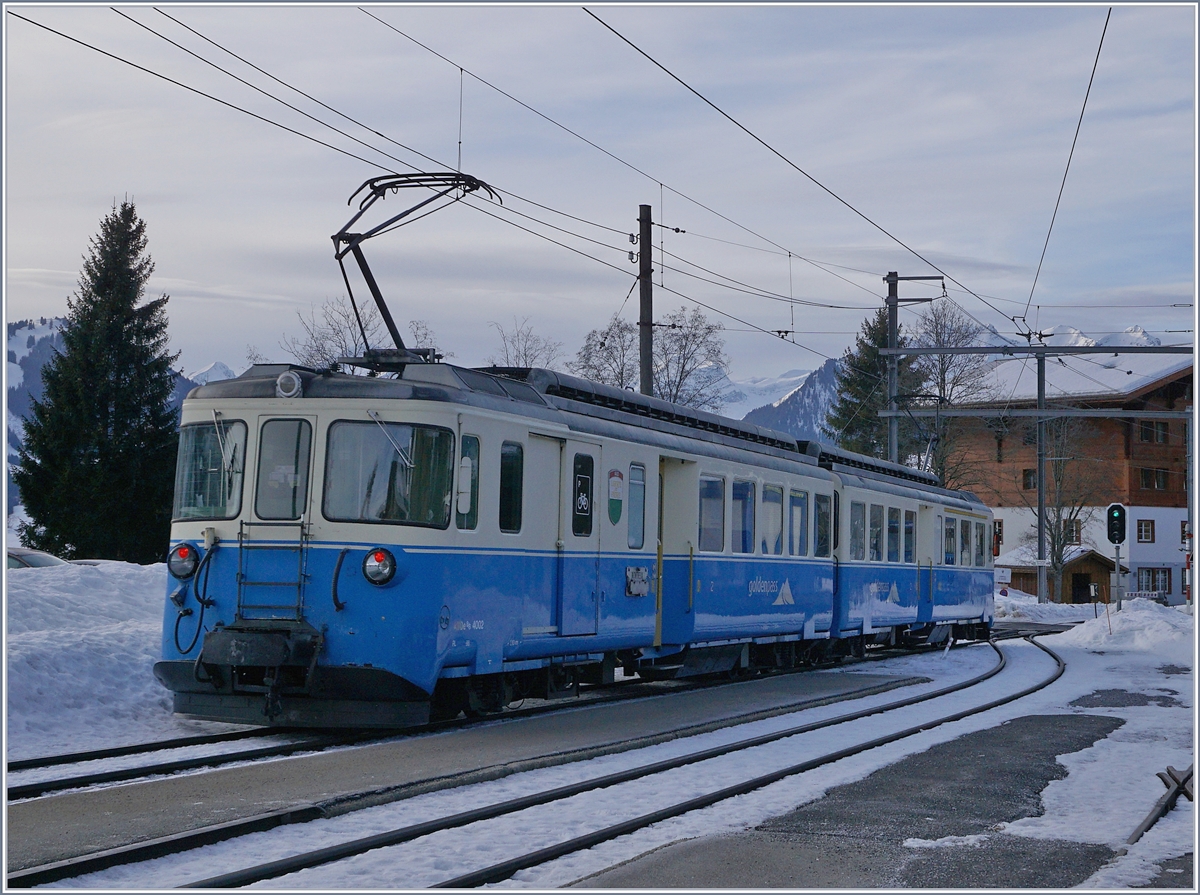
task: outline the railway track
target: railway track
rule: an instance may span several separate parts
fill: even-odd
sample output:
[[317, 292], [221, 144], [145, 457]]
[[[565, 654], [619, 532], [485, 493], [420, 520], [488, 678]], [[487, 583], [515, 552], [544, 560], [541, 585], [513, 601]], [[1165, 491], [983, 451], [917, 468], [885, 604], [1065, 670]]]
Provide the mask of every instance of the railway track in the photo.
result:
[[[993, 644], [999, 661], [987, 672], [953, 686], [765, 734], [754, 736], [644, 765], [411, 824], [279, 860], [255, 864], [235, 872], [191, 882], [192, 887], [217, 888], [241, 886], [347, 858], [370, 851], [540, 806], [552, 807], [555, 802], [663, 774], [673, 770], [783, 740], [930, 701], [979, 684], [999, 673], [1005, 667], [1004, 653]], [[552, 857], [546, 849], [444, 882], [445, 886], [471, 886], [504, 878], [518, 870], [586, 846], [602, 833], [611, 838], [677, 814], [764, 786], [771, 782], [972, 714], [1007, 703], [1033, 692], [1035, 686], [976, 708], [929, 721], [895, 735], [844, 748], [683, 802], [552, 847]], [[166, 841], [119, 849], [111, 853], [29, 870], [9, 875], [9, 885], [33, 885], [161, 855], [181, 852], [207, 842], [190, 834]], [[1037, 686], [1044, 686], [1061, 673], [1061, 664], [1053, 676]], [[200, 837], [212, 837], [212, 831], [197, 831]]]
[[[420, 727], [401, 730], [360, 730], [337, 734], [317, 734], [305, 729], [254, 729], [178, 738], [149, 743], [11, 761], [6, 764], [9, 784], [5, 793], [9, 802], [102, 785], [130, 782], [150, 777], [202, 769], [211, 769], [236, 763], [277, 758], [338, 747], [376, 742], [394, 737], [467, 727], [503, 718], [516, 719], [573, 707], [723, 685], [727, 681], [701, 678], [681, 680], [645, 681], [635, 679], [589, 688], [581, 700], [561, 701], [511, 709], [485, 716], [434, 722]], [[212, 749], [249, 738], [270, 743], [245, 749]], [[854, 661], [867, 663], [881, 661], [910, 651], [889, 650]], [[73, 767], [75, 771], [64, 776], [51, 776], [48, 769]], [[811, 669], [798, 669], [780, 673], [802, 673]]]

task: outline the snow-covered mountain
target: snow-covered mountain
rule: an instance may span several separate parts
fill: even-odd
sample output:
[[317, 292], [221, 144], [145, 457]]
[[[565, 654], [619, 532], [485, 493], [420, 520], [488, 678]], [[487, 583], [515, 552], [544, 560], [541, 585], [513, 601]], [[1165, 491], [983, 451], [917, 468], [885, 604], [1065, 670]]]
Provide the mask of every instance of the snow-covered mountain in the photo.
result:
[[828, 440], [820, 433], [820, 426], [836, 397], [837, 359], [829, 359], [819, 369], [805, 377], [801, 385], [774, 402], [763, 405], [752, 410], [743, 417], [746, 421], [787, 433], [800, 440]]
[[749, 411], [767, 404], [777, 402], [800, 386], [810, 374], [809, 370], [792, 369], [776, 377], [753, 377], [735, 380], [725, 377], [721, 386], [726, 398], [726, 402], [721, 411], [722, 415], [737, 419], [743, 418]]
[[203, 385], [213, 382], [236, 378], [237, 374], [229, 367], [220, 361], [216, 361], [201, 369], [191, 374], [187, 378], [197, 385]]

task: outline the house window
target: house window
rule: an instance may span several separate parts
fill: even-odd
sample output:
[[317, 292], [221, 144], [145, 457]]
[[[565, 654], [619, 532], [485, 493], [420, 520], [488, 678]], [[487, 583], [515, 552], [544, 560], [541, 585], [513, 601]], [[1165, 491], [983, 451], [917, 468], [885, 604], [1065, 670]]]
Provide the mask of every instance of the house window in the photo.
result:
[[1171, 593], [1171, 568], [1140, 568], [1138, 572], [1138, 590], [1144, 592]]
[[1167, 443], [1168, 437], [1168, 425], [1167, 421], [1140, 421], [1139, 430], [1139, 441], [1146, 443], [1154, 443], [1163, 444]]
[[1163, 468], [1140, 468], [1141, 489], [1160, 490], [1166, 490], [1168, 486], [1167, 482], [1168, 478], [1168, 470]]
[[1138, 543], [1155, 543], [1155, 520], [1137, 520], [1137, 539]]
[[1000, 553], [1000, 547], [1003, 542], [1003, 520], [996, 518], [993, 522], [993, 555], [997, 557]]
[[1035, 445], [1037, 442], [1037, 430], [1036, 426], [1025, 426], [1023, 430], [1023, 435], [1022, 440], [1024, 445]]
[[1078, 519], [1067, 519], [1063, 521], [1063, 531], [1064, 543], [1068, 545], [1079, 545], [1081, 542], [1081, 521]]
[[1036, 469], [1022, 469], [1022, 488], [1025, 490], [1036, 490], [1037, 486], [1037, 476]]

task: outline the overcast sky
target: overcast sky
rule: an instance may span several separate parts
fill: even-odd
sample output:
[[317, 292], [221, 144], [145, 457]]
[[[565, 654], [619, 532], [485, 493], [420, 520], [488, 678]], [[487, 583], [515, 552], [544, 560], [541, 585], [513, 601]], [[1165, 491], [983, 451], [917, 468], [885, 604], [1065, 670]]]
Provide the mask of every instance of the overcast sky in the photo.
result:
[[[371, 161], [369, 164], [297, 136], [5, 14], [5, 293], [7, 320], [64, 314], [89, 240], [113, 202], [129, 195], [146, 221], [156, 271], [149, 288], [168, 293], [172, 343], [188, 373], [218, 360], [240, 369], [249, 344], [273, 359], [287, 359], [279, 340], [300, 330], [295, 315], [345, 292], [329, 239], [351, 216], [346, 200], [365, 179], [390, 171], [454, 169], [461, 125], [461, 169], [500, 189], [504, 206], [465, 201], [364, 245], [396, 320], [425, 319], [457, 362], [475, 366], [500, 348], [495, 328], [523, 317], [571, 354], [616, 311], [637, 320], [629, 239], [643, 202], [665, 226], [666, 270], [655, 244], [656, 282], [769, 331], [793, 328], [792, 306], [685, 275], [731, 278], [755, 289], [838, 307], [794, 307], [795, 346], [722, 317], [734, 379], [812, 368], [841, 353], [884, 294], [883, 273], [931, 274], [926, 265], [757, 143], [576, 6], [466, 7], [372, 6], [369, 11], [428, 50], [352, 6], [171, 6], [162, 9], [214, 42], [396, 142], [360, 128], [268, 79], [148, 6], [118, 7], [123, 13], [376, 148], [365, 147], [251, 90], [107, 8], [6, 4], [5, 9]], [[833, 192], [1000, 310], [950, 284], [949, 295], [981, 321], [1011, 335], [1028, 299], [1108, 9], [1075, 4], [1064, 7], [670, 7], [596, 6], [594, 13]], [[1166, 342], [1189, 341], [1194, 318], [1196, 186], [1196, 7], [1190, 5], [1114, 7], [1052, 238], [1027, 320], [1035, 329], [1068, 324], [1096, 336], [1139, 323]], [[365, 223], [379, 222], [422, 197], [409, 190], [375, 205]], [[678, 295], [656, 290], [656, 317], [687, 303]], [[607, 264], [550, 243], [503, 221], [535, 229]], [[938, 287], [901, 283], [901, 296], [936, 295]], [[551, 230], [514, 212], [562, 227], [595, 242]], [[547, 117], [540, 117], [472, 76], [484, 79]], [[607, 155], [546, 120], [552, 119], [617, 157]]]

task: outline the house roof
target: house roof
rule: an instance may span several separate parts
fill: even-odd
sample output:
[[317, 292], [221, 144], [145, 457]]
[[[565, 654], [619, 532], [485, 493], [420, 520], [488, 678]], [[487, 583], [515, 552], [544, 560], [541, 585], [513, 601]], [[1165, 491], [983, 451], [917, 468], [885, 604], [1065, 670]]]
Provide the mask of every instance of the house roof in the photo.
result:
[[[1046, 365], [1046, 396], [1048, 402], [1067, 400], [1112, 401], [1126, 401], [1190, 373], [1193, 367], [1193, 358], [1186, 355], [1093, 355], [1048, 357]], [[1037, 361], [1032, 357], [998, 359], [988, 372], [1003, 403], [1037, 401]]]
[[[994, 559], [994, 566], [1020, 570], [1032, 570], [1036, 568], [1036, 545], [1026, 544], [1001, 554]], [[1088, 546], [1082, 545], [1073, 545], [1064, 550], [1064, 568], [1092, 556], [1112, 570], [1116, 567], [1113, 559]], [[1129, 567], [1122, 563], [1122, 571], [1127, 572]]]

